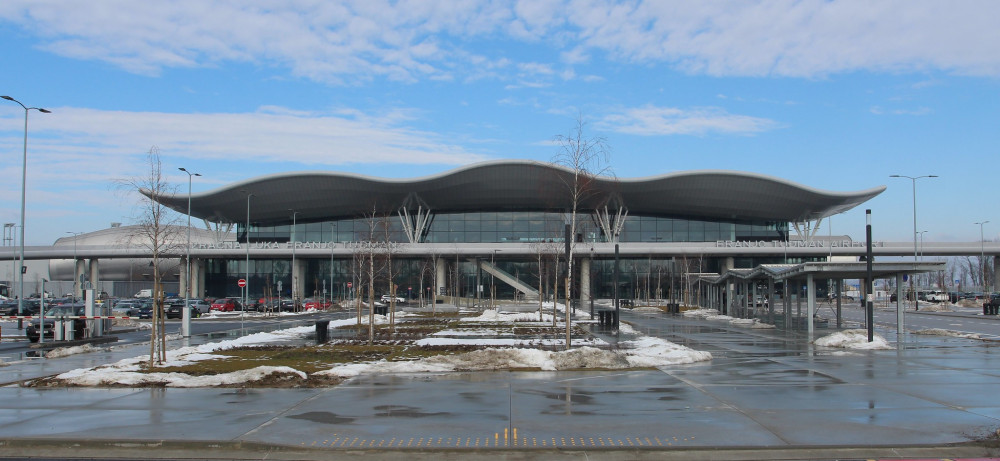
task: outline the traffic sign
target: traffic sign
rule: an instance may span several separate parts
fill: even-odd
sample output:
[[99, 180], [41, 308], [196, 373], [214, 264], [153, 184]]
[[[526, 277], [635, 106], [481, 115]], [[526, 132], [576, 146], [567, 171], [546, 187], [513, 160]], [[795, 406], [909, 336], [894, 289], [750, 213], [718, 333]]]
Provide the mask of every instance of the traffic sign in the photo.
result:
[[238, 282], [238, 286], [242, 288], [245, 287], [247, 283], [245, 279], [239, 279]]

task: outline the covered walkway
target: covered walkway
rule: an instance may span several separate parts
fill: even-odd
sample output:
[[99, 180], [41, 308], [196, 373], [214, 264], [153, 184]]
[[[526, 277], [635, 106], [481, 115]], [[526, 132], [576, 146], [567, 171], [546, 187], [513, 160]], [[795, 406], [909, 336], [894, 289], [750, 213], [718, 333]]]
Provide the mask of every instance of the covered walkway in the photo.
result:
[[[833, 298], [836, 303], [836, 327], [841, 328], [842, 286], [845, 279], [865, 279], [867, 275], [867, 262], [808, 262], [799, 264], [777, 264], [761, 265], [752, 269], [731, 269], [720, 275], [698, 274], [697, 279], [700, 292], [701, 307], [716, 309], [723, 313], [736, 317], [755, 318], [791, 329], [806, 329], [811, 336], [816, 328], [817, 280], [832, 280], [835, 286]], [[897, 326], [901, 332], [904, 324], [903, 293], [903, 276], [945, 270], [946, 262], [872, 262], [872, 279], [895, 278], [896, 296]], [[806, 314], [802, 314], [802, 297], [806, 298]], [[775, 305], [781, 303], [780, 313], [776, 316]], [[796, 308], [793, 316], [793, 302]]]

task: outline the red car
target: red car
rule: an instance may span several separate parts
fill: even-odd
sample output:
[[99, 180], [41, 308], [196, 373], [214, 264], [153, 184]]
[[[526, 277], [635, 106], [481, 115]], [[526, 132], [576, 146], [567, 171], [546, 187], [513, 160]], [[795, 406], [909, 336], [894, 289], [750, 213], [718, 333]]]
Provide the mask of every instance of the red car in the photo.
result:
[[211, 304], [211, 311], [229, 312], [234, 311], [240, 306], [240, 302], [236, 299], [232, 298], [221, 298], [223, 299], [218, 299]]
[[303, 302], [303, 308], [307, 310], [310, 309], [323, 310], [331, 308], [331, 304], [329, 301], [320, 299], [304, 299]]

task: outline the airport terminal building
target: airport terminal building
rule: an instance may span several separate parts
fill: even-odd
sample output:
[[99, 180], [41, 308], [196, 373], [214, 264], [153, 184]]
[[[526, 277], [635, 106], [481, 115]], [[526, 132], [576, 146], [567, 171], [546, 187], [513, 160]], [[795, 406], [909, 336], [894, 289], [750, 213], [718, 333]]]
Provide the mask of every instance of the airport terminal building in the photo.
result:
[[[193, 229], [189, 250], [182, 230], [166, 255], [167, 292], [187, 292], [187, 256], [190, 252], [190, 294], [195, 297], [241, 296], [238, 280], [245, 279], [250, 300], [267, 296], [352, 298], [369, 283], [362, 262], [368, 253], [377, 253], [376, 297], [390, 292], [390, 280], [397, 296], [413, 300], [442, 296], [463, 302], [479, 299], [548, 299], [565, 269], [566, 242], [573, 244], [573, 299], [669, 299], [702, 303], [713, 296], [708, 285], [762, 266], [832, 261], [857, 261], [866, 252], [865, 243], [845, 237], [816, 235], [821, 220], [859, 206], [884, 191], [884, 186], [853, 192], [824, 191], [774, 177], [751, 173], [715, 170], [679, 172], [640, 178], [587, 177], [573, 200], [573, 171], [553, 164], [521, 160], [481, 163], [415, 179], [389, 179], [333, 172], [284, 173], [259, 177], [205, 192], [157, 197], [159, 202], [185, 215], [190, 201], [191, 217], [207, 224]], [[149, 246], [123, 243], [132, 230], [127, 225], [60, 239], [51, 246], [26, 248], [26, 260], [49, 260], [49, 280], [82, 280], [117, 296], [130, 296], [138, 287], [151, 288]], [[997, 242], [925, 243], [921, 253], [927, 257], [1000, 253]], [[896, 260], [915, 254], [912, 242], [874, 242], [874, 260], [889, 256]], [[833, 283], [816, 283], [815, 293], [822, 297]], [[575, 202], [577, 213], [575, 232], [567, 232]], [[6, 247], [0, 253], [8, 262], [16, 255]], [[906, 268], [908, 273], [927, 272], [914, 266]], [[840, 273], [842, 278], [858, 278], [856, 274]]]
[[[473, 165], [431, 176], [412, 179], [382, 179], [351, 174], [308, 172], [264, 176], [191, 196], [191, 216], [211, 222], [233, 225], [227, 241], [197, 243], [193, 250], [197, 262], [195, 290], [211, 296], [239, 295], [237, 280], [247, 278], [251, 297], [274, 295], [304, 297], [328, 295], [343, 299], [366, 282], [359, 272], [358, 258], [374, 243], [393, 260], [393, 279], [399, 296], [416, 298], [436, 292], [438, 296], [536, 299], [550, 292], [564, 256], [567, 238], [573, 243], [575, 299], [611, 298], [617, 285], [620, 298], [676, 298], [693, 273], [714, 273], [766, 264], [826, 260], [831, 253], [857, 255], [864, 243], [813, 238], [808, 234], [818, 221], [857, 206], [882, 192], [885, 186], [849, 193], [822, 191], [772, 177], [732, 171], [699, 171], [674, 173], [642, 178], [587, 178], [576, 195], [577, 223], [574, 235], [566, 233], [574, 209], [573, 171], [551, 164], [529, 161], [500, 161]], [[159, 200], [180, 213], [187, 213], [188, 197], [180, 194]], [[389, 278], [383, 270], [375, 286], [376, 293], [389, 292]], [[618, 250], [619, 277], [614, 281], [615, 246]]]

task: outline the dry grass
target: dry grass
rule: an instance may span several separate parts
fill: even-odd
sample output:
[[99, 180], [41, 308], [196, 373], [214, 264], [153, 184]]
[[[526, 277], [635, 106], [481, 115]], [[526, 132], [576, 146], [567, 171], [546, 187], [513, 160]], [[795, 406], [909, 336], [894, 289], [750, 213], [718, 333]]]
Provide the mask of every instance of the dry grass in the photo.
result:
[[[339, 327], [339, 332], [331, 342], [319, 345], [290, 346], [280, 345], [248, 346], [212, 352], [218, 359], [200, 361], [182, 366], [143, 368], [143, 372], [170, 373], [182, 373], [194, 376], [202, 376], [237, 372], [263, 366], [287, 367], [307, 373], [307, 379], [286, 374], [275, 374], [258, 381], [225, 387], [259, 387], [263, 388], [318, 387], [334, 385], [341, 382], [341, 378], [320, 376], [315, 373], [341, 364], [386, 361], [412, 361], [440, 355], [460, 354], [482, 349], [486, 346], [466, 345], [432, 345], [418, 346], [414, 342], [444, 330], [467, 331], [495, 330], [499, 334], [509, 336], [545, 338], [560, 337], [565, 334], [565, 329], [534, 325], [519, 326], [501, 322], [460, 322], [458, 314], [438, 314], [434, 316], [407, 317], [405, 322], [398, 322], [394, 327], [386, 324], [375, 325], [373, 342], [369, 344], [367, 325], [351, 325]], [[37, 380], [34, 386], [49, 387], [65, 385], [54, 379]], [[582, 329], [574, 326], [573, 335], [586, 335]]]

